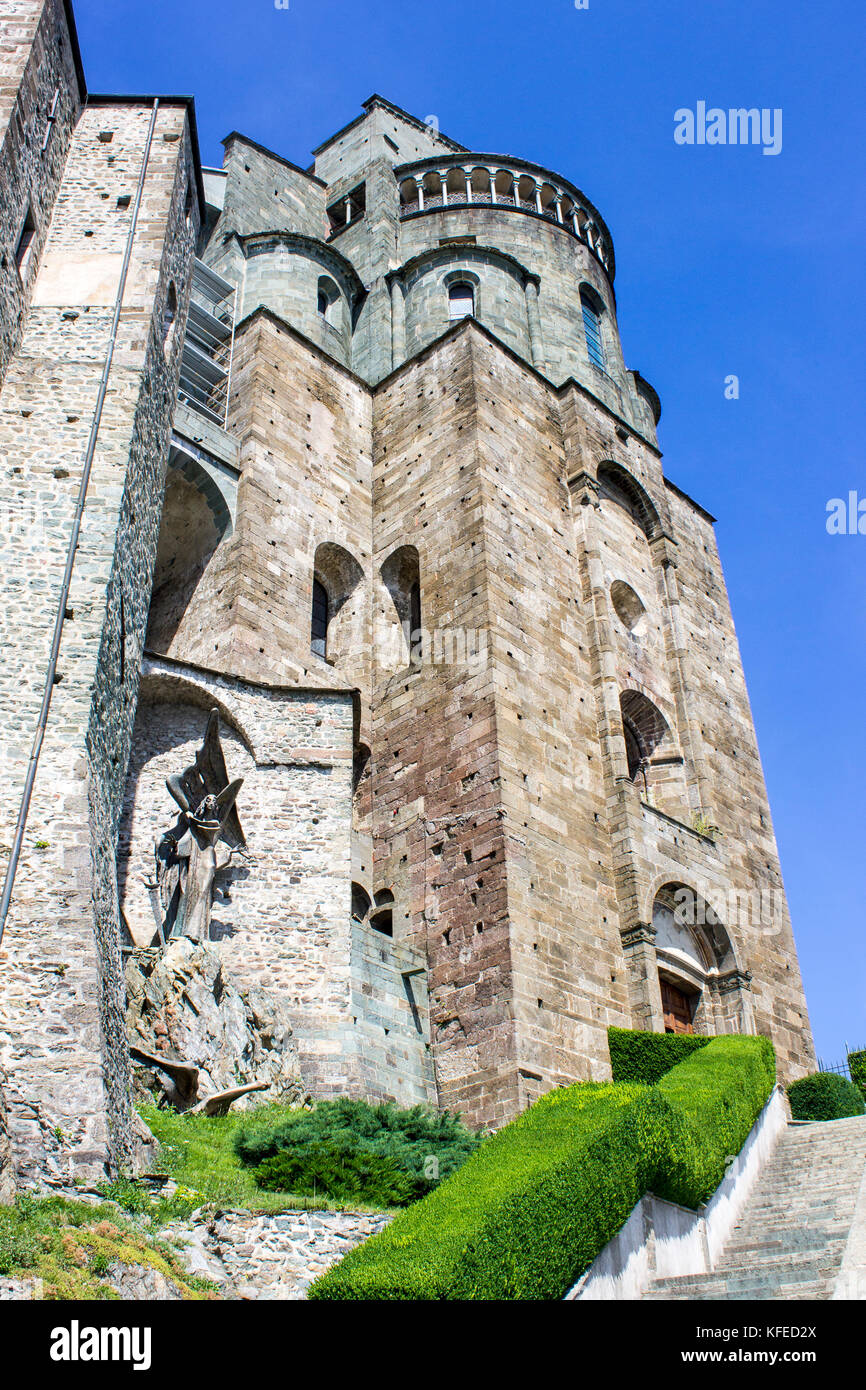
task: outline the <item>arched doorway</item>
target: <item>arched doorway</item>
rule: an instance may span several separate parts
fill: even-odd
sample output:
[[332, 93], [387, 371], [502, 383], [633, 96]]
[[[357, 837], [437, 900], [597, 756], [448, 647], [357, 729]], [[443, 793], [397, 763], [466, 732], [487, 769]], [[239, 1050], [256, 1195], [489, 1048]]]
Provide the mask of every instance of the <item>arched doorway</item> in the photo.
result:
[[682, 884], [671, 883], [658, 890], [653, 901], [652, 924], [659, 991], [661, 998], [661, 1024], [666, 1032], [713, 1035], [730, 1031], [751, 1032], [751, 1012], [743, 993], [748, 987], [748, 976], [737, 968], [732, 944], [726, 928], [710, 905], [694, 890]]

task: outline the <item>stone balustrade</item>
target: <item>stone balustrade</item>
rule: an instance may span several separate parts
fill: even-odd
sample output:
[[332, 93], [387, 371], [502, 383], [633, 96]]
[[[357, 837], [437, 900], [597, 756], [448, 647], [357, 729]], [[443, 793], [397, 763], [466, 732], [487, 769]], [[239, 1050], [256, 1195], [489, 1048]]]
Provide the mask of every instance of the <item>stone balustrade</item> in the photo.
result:
[[399, 186], [402, 218], [451, 207], [486, 206], [540, 217], [556, 224], [588, 246], [613, 279], [614, 255], [610, 235], [598, 212], [573, 186], [537, 166], [493, 156], [473, 155], [421, 161], [399, 167], [395, 172]]

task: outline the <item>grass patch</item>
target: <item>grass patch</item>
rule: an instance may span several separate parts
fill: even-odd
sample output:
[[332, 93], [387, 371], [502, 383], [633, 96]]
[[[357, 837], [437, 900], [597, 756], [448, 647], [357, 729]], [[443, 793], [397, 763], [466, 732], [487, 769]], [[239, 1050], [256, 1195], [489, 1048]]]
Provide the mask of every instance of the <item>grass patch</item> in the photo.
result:
[[156, 1221], [175, 1219], [202, 1205], [263, 1212], [293, 1210], [385, 1210], [357, 1202], [335, 1202], [286, 1190], [265, 1191], [257, 1185], [253, 1169], [243, 1165], [235, 1150], [235, 1139], [253, 1124], [264, 1129], [278, 1129], [299, 1115], [299, 1108], [276, 1104], [260, 1106], [253, 1112], [230, 1112], [222, 1117], [182, 1114], [153, 1107], [142, 1108], [142, 1116], [161, 1145], [156, 1170], [169, 1174], [179, 1186], [180, 1191], [175, 1198], [153, 1204], [153, 1214]]
[[57, 1197], [39, 1198], [19, 1195], [12, 1207], [0, 1207], [0, 1277], [42, 1279], [44, 1299], [55, 1300], [112, 1301], [120, 1297], [107, 1281], [110, 1266], [116, 1263], [151, 1267], [173, 1282], [185, 1300], [202, 1300], [211, 1296], [211, 1285], [187, 1275], [172, 1248], [148, 1236], [109, 1202], [96, 1205]]

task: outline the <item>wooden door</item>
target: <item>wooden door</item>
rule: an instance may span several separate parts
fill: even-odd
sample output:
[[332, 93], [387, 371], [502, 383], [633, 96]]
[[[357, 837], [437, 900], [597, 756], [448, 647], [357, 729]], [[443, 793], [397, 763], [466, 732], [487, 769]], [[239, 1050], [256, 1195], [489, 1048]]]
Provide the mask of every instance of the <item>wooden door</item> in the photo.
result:
[[671, 1033], [690, 1034], [694, 1033], [693, 1016], [693, 998], [664, 979], [660, 979], [665, 1031]]

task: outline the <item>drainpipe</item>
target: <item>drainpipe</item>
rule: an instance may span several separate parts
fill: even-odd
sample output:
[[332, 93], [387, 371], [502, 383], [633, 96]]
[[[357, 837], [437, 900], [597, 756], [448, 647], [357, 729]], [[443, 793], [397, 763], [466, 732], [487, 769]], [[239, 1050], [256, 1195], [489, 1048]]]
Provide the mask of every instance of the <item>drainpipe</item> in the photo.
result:
[[129, 231], [123, 257], [108, 345], [87, 445], [55, 623], [54, 632], [40, 712], [29, 761], [21, 803], [0, 905], [0, 944], [5, 929], [33, 791], [38, 764], [46, 730], [59, 653], [85, 504], [120, 320], [123, 298], [134, 241], [159, 104], [159, 99], [154, 99]]

